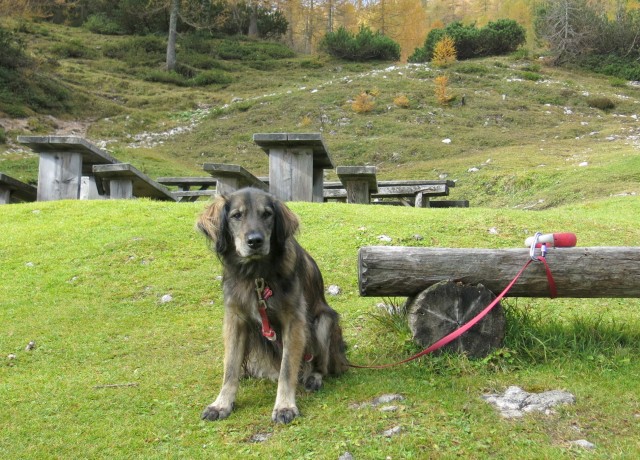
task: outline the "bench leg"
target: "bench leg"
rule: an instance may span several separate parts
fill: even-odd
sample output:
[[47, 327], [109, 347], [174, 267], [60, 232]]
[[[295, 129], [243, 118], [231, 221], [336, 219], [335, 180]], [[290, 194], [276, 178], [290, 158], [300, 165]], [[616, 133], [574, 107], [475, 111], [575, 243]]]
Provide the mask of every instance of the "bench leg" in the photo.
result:
[[110, 190], [110, 199], [128, 199], [133, 198], [133, 184], [132, 180], [126, 179], [112, 179], [109, 186]]
[[422, 192], [418, 192], [416, 195], [415, 200], [415, 207], [424, 208], [430, 207], [429, 201], [429, 197], [427, 196]]
[[0, 204], [9, 204], [10, 200], [11, 190], [7, 187], [0, 185]]

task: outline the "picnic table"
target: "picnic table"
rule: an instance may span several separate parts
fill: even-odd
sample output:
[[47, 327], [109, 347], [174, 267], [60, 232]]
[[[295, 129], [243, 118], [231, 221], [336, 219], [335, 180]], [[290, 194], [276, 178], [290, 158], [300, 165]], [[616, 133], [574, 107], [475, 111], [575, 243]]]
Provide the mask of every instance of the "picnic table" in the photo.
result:
[[333, 169], [334, 165], [321, 135], [317, 133], [259, 133], [253, 135], [254, 142], [264, 150], [269, 157], [269, 192], [284, 201], [304, 201], [323, 202], [324, 169]]
[[119, 163], [118, 161], [103, 150], [83, 138], [72, 136], [17, 136], [18, 142], [27, 145], [39, 155], [39, 167], [37, 193], [37, 201], [43, 201], [69, 199], [79, 199], [81, 195], [82, 176], [89, 177], [87, 184], [89, 189], [82, 192], [83, 197], [90, 198], [97, 198], [99, 194], [92, 169], [94, 165]]

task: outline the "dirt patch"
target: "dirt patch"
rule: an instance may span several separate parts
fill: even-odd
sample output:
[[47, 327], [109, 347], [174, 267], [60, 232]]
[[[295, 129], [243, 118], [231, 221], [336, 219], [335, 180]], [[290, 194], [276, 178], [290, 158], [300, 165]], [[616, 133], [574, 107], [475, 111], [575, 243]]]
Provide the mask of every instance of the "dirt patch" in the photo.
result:
[[0, 126], [7, 132], [11, 131], [16, 132], [28, 133], [37, 128], [40, 131], [44, 124], [47, 128], [47, 135], [57, 135], [78, 136], [82, 137], [86, 136], [87, 131], [92, 122], [90, 121], [73, 121], [61, 120], [51, 116], [47, 116], [36, 121], [32, 118], [10, 119], [12, 118], [0, 118]]

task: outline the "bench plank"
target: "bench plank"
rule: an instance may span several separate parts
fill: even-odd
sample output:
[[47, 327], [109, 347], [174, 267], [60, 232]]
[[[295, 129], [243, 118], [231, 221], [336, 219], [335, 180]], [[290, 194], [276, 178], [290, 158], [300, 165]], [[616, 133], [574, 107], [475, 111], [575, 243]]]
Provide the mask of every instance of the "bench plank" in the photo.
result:
[[176, 201], [176, 197], [164, 186], [154, 181], [131, 165], [127, 163], [116, 163], [118, 164], [98, 165], [94, 165], [93, 172], [102, 184], [102, 186], [107, 194], [114, 198], [146, 197], [159, 200], [170, 201]]
[[202, 168], [206, 171], [217, 181], [216, 188], [218, 194], [224, 194], [231, 193], [243, 187], [254, 187], [268, 192], [268, 186], [258, 178], [242, 167], [238, 165], [231, 164], [209, 163], [204, 163]]
[[37, 191], [36, 187], [18, 180], [1, 172], [0, 175], [0, 204], [4, 204], [35, 201], [37, 197]]

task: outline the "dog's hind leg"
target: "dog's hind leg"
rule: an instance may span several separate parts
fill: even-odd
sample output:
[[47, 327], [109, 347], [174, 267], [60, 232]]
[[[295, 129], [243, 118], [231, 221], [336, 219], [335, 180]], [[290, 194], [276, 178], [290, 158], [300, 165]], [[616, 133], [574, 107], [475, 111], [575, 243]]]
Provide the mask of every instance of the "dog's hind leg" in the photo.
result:
[[227, 309], [225, 313], [224, 328], [224, 371], [223, 384], [218, 396], [214, 402], [205, 408], [202, 414], [202, 419], [213, 421], [223, 419], [229, 416], [233, 408], [242, 372], [242, 367], [247, 339], [247, 333], [246, 326], [238, 316], [232, 313]]
[[322, 387], [323, 381], [323, 376], [328, 374], [328, 369], [330, 354], [330, 348], [331, 332], [334, 326], [333, 324], [334, 320], [330, 315], [322, 314], [315, 319], [314, 323], [313, 332], [315, 344], [316, 355], [313, 356], [312, 367], [312, 371], [304, 376], [304, 386], [307, 391], [317, 391]]

